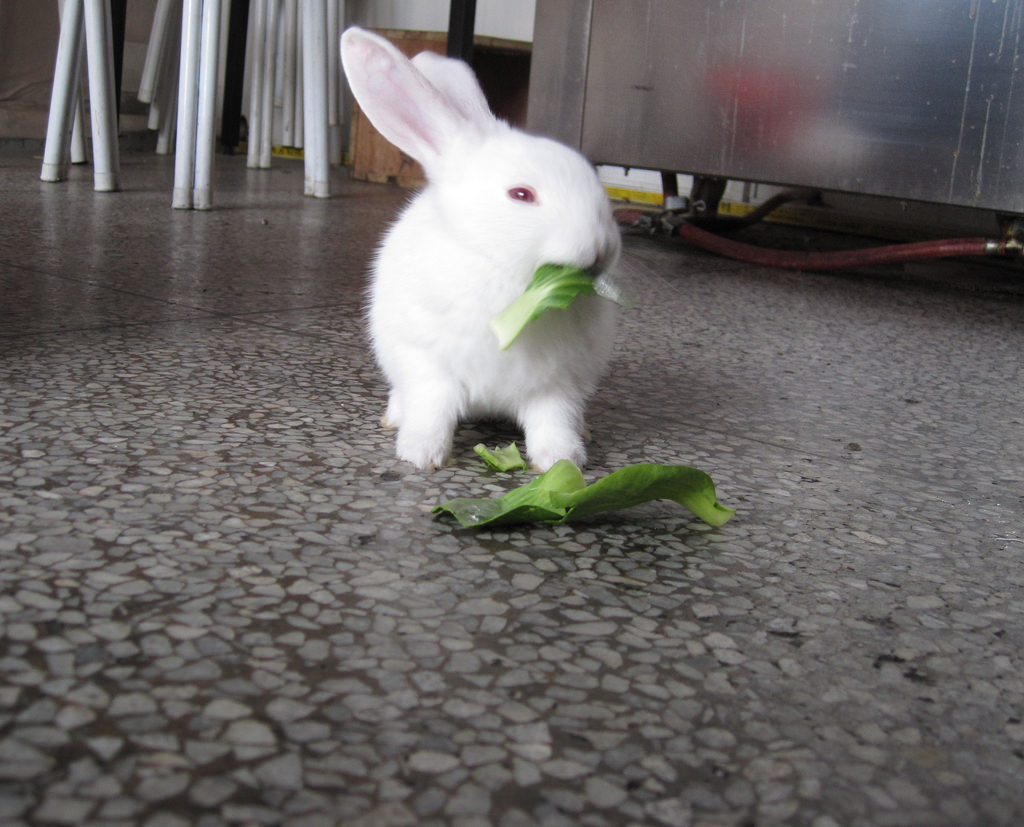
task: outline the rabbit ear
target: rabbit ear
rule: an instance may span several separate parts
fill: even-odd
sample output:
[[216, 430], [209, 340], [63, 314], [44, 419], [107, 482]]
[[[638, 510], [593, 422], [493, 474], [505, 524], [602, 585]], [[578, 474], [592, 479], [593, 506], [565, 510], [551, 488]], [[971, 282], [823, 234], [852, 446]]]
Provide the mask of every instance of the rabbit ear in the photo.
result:
[[429, 175], [453, 138], [466, 130], [466, 113], [441, 91], [394, 46], [384, 38], [353, 26], [341, 36], [341, 56], [346, 75], [356, 99], [366, 115], [384, 137], [422, 164]]
[[448, 97], [449, 101], [467, 121], [479, 127], [485, 128], [493, 123], [495, 119], [477, 79], [469, 65], [461, 60], [447, 58], [433, 52], [423, 52], [412, 58], [413, 65], [440, 91]]

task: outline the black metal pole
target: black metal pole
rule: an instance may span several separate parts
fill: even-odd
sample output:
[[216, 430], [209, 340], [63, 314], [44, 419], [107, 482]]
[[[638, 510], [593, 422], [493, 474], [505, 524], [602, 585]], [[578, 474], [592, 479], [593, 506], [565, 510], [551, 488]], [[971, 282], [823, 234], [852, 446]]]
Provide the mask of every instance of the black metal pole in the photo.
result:
[[232, 154], [239, 142], [243, 91], [247, 32], [250, 0], [230, 0], [228, 35], [227, 41], [220, 141], [222, 150], [226, 154]]
[[113, 52], [115, 88], [115, 101], [117, 114], [120, 114], [122, 80], [123, 76], [124, 50], [127, 10], [127, 0], [112, 0], [111, 7], [111, 25]]
[[446, 55], [450, 57], [459, 58], [469, 63], [472, 59], [476, 4], [476, 0], [451, 0]]

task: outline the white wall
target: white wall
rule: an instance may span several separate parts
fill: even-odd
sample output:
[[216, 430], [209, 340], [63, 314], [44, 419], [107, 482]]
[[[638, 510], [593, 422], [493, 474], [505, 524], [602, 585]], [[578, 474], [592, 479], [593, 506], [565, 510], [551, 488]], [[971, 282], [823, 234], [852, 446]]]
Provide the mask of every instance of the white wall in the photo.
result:
[[[450, 0], [350, 0], [347, 4], [348, 18], [351, 22], [368, 27], [432, 31], [447, 31]], [[536, 0], [477, 0], [475, 34], [532, 42]]]
[[15, 3], [0, 1], [0, 137], [41, 138], [45, 130], [45, 120], [48, 109], [58, 30], [57, 2]]

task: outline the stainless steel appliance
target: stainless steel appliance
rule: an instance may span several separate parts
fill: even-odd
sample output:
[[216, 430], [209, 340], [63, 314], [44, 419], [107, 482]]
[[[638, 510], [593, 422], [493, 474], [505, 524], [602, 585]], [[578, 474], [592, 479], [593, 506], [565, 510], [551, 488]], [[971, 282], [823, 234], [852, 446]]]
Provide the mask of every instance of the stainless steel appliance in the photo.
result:
[[595, 162], [983, 208], [1010, 213], [1024, 213], [1024, 0], [538, 0], [527, 127], [578, 147]]

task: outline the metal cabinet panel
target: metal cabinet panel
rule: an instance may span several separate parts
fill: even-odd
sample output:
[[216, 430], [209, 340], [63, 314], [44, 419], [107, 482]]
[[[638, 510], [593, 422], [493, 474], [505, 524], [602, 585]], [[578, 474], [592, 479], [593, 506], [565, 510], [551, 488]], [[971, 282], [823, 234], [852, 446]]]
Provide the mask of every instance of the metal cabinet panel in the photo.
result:
[[[580, 92], [543, 76], [543, 60], [530, 84], [534, 95], [549, 97], [544, 124], [530, 124], [575, 144], [597, 162], [1024, 212], [1024, 86], [1020, 75], [1024, 58], [1024, 0], [599, 0], [567, 2], [539, 0], [534, 49], [542, 55], [558, 49], [545, 41], [561, 37], [563, 78], [570, 69], [585, 73], [581, 101], [570, 99]], [[565, 47], [567, 35], [589, 47], [574, 59]]]

